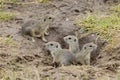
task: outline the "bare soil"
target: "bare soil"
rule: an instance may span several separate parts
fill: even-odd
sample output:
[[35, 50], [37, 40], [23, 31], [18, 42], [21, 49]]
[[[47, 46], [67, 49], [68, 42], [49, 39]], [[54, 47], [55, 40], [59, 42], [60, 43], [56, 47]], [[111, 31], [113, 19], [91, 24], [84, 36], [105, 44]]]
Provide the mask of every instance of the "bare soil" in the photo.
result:
[[[9, 75], [9, 73], [14, 72], [18, 75], [16, 79], [17, 80], [25, 80], [25, 78], [28, 80], [116, 80], [116, 74], [117, 70], [120, 65], [120, 45], [111, 52], [105, 51], [104, 48], [107, 44], [106, 45], [104, 40], [100, 39], [97, 40], [98, 49], [95, 51], [93, 51], [92, 55], [91, 66], [87, 66], [75, 65], [71, 66], [61, 67], [54, 68], [52, 64], [52, 58], [48, 51], [45, 49], [44, 45], [45, 43], [40, 39], [35, 38], [36, 42], [33, 42], [29, 40], [22, 36], [21, 29], [23, 23], [27, 20], [34, 19], [38, 20], [42, 18], [42, 16], [49, 14], [54, 15], [55, 19], [51, 26], [50, 31], [50, 35], [45, 37], [50, 41], [57, 41], [61, 43], [63, 48], [68, 48], [68, 45], [64, 43], [63, 38], [65, 36], [70, 34], [74, 35], [75, 33], [79, 28], [75, 25], [74, 26], [74, 21], [79, 18], [83, 18], [89, 14], [94, 14], [98, 12], [101, 12], [101, 14], [105, 14], [108, 11], [110, 4], [119, 3], [119, 0], [89, 0], [52, 0], [50, 4], [44, 3], [32, 3], [30, 0], [25, 0], [25, 3], [31, 2], [31, 3], [25, 5], [17, 4], [6, 4], [4, 10], [8, 11], [12, 11], [15, 12], [15, 18], [12, 20], [4, 22], [0, 22], [0, 37], [11, 37], [15, 44], [9, 45], [4, 44], [4, 40], [1, 39], [0, 46], [0, 74], [1, 74], [0, 78], [2, 79], [2, 74], [4, 73]], [[80, 47], [80, 48], [86, 43], [91, 41], [95, 42], [97, 37], [97, 34], [90, 34], [84, 37], [79, 37]]]

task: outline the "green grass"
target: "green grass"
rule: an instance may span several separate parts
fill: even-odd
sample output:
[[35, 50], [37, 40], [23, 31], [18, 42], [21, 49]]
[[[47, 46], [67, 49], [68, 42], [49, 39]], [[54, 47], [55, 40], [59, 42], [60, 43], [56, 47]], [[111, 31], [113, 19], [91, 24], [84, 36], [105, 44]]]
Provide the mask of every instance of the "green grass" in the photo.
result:
[[8, 38], [5, 38], [5, 43], [9, 45], [10, 44], [14, 43], [14, 42], [10, 37], [6, 37]]
[[117, 80], [120, 80], [120, 67], [118, 67], [117, 76]]
[[119, 72], [117, 79], [118, 80], [120, 80], [120, 74]]
[[10, 20], [14, 18], [14, 13], [12, 12], [4, 11], [0, 11], [0, 21], [6, 21]]
[[114, 36], [116, 36], [117, 35], [119, 30], [120, 30], [120, 14], [119, 16], [120, 10], [120, 5], [118, 5], [113, 7], [112, 8], [112, 13], [109, 15], [102, 16], [100, 15], [96, 15], [98, 16], [91, 15], [81, 20], [77, 20], [76, 22], [76, 26], [77, 25], [81, 26], [87, 29], [88, 31], [88, 33], [99, 33], [100, 36], [105, 39], [109, 42], [112, 42], [114, 38]]
[[113, 9], [113, 12], [117, 12], [120, 13], [120, 4], [118, 5], [116, 5], [111, 8], [112, 11]]
[[0, 45], [16, 45], [16, 43], [12, 38], [8, 37], [0, 37]]

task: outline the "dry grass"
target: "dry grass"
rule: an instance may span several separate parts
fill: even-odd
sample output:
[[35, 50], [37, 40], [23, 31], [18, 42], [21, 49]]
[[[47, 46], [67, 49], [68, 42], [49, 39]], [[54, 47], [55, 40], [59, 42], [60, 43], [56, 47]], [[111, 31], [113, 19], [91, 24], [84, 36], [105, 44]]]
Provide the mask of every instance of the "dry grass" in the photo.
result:
[[0, 80], [53, 80], [57, 79], [58, 80], [58, 79], [63, 80], [73, 80], [71, 79], [80, 80], [88, 80], [92, 79], [97, 80], [108, 80], [110, 79], [109, 75], [105, 73], [106, 72], [101, 70], [101, 69], [93, 67], [87, 66], [75, 66], [77, 67], [71, 66], [65, 67], [55, 68], [57, 69], [50, 67], [41, 67], [35, 68], [37, 67], [30, 65], [32, 66], [22, 66], [21, 70], [19, 71], [9, 70], [11, 69], [5, 70], [7, 69], [2, 69], [0, 72], [1, 72], [0, 75]]
[[39, 73], [38, 74], [38, 69], [33, 66], [29, 66], [31, 67], [22, 67], [22, 71], [17, 71], [11, 70], [7, 69], [9, 70], [4, 69], [0, 71], [1, 72], [0, 75], [0, 80], [20, 80], [18, 79], [23, 80], [40, 80]]
[[13, 56], [18, 55], [19, 51], [20, 44], [13, 40], [11, 39], [13, 38], [7, 37], [0, 37], [0, 54], [12, 55]]

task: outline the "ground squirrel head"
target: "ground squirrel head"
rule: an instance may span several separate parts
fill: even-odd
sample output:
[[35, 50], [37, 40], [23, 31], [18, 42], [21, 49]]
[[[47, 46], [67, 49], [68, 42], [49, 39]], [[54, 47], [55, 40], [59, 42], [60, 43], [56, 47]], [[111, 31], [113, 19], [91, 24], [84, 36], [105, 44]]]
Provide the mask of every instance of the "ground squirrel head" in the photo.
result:
[[48, 16], [45, 16], [43, 21], [49, 23], [53, 22], [54, 18], [54, 16], [50, 15], [46, 15]]
[[78, 45], [78, 38], [76, 36], [72, 35], [67, 35], [69, 36], [66, 36], [63, 38], [66, 43], [70, 45], [76, 44], [77, 43]]
[[86, 43], [83, 47], [82, 49], [87, 51], [88, 50], [91, 52], [97, 48], [97, 45], [92, 42], [88, 43]]
[[53, 41], [51, 41], [45, 44], [46, 49], [47, 49], [51, 52], [58, 49], [61, 49], [61, 47], [60, 43]]

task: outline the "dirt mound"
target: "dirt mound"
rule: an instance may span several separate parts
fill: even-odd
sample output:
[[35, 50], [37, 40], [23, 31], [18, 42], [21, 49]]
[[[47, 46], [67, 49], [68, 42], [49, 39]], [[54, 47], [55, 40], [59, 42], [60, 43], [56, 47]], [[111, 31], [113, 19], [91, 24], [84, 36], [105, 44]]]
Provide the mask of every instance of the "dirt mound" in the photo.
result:
[[[7, 74], [9, 76], [4, 76], [5, 77], [4, 79], [10, 78], [11, 79], [17, 79], [22, 80], [26, 79], [33, 80], [45, 80], [43, 79], [57, 80], [61, 79], [66, 80], [73, 80], [71, 79], [80, 80], [85, 80], [83, 79], [88, 80], [88, 79], [91, 80], [104, 80], [102, 79], [107, 80], [105, 79], [115, 80], [115, 77], [117, 76], [113, 76], [111, 72], [106, 70], [103, 70], [100, 68], [89, 66], [69, 66], [65, 67], [55, 68], [48, 66], [44, 67], [46, 66], [40, 66], [36, 68], [37, 67], [31, 66], [25, 66], [21, 65], [23, 66], [18, 66], [16, 71], [14, 70], [15, 71], [10, 71], [10, 69], [2, 69], [1, 72], [2, 72], [0, 76], [0, 77], [4, 77], [3, 76], [3, 74]], [[15, 77], [14, 76], [15, 75], [16, 75]], [[14, 77], [14, 78], [13, 78], [11, 77]]]
[[[117, 72], [118, 68], [120, 65], [120, 60], [119, 62], [120, 58], [120, 53], [119, 55], [120, 51], [120, 48], [117, 48], [112, 51], [113, 52], [101, 51], [101, 53], [99, 55], [98, 59], [97, 57], [97, 61], [96, 65], [99, 67], [110, 70], [114, 72]], [[103, 55], [103, 53], [104, 53], [104, 54]], [[103, 64], [103, 62], [104, 62], [104, 63]]]

